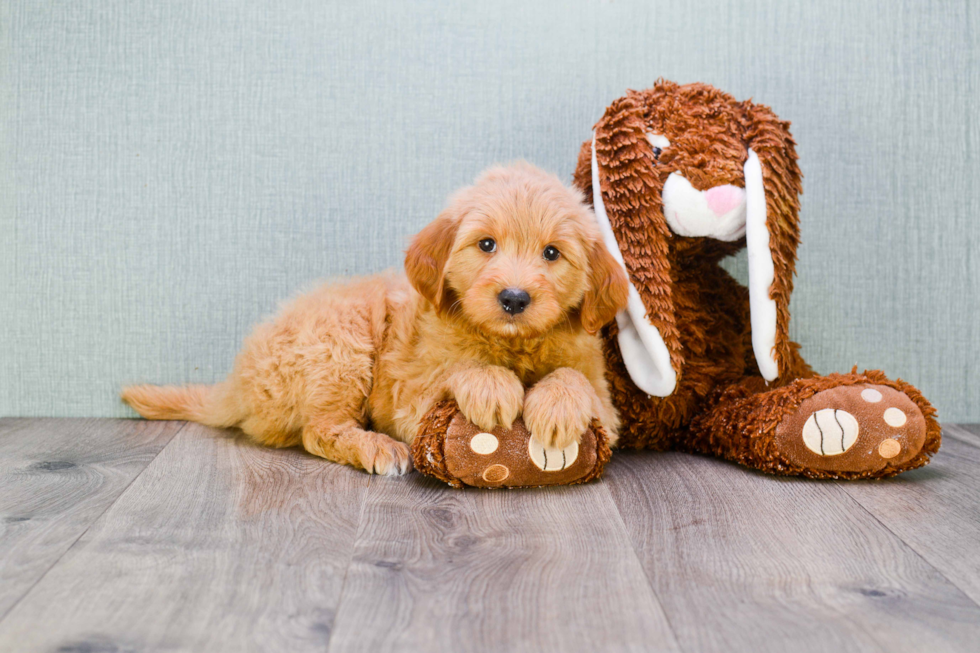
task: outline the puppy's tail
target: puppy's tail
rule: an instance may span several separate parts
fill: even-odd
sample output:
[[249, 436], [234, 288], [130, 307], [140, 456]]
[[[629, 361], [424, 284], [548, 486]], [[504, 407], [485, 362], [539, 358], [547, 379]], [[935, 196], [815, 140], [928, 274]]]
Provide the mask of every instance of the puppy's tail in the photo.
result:
[[227, 382], [214, 385], [162, 386], [144, 385], [137, 385], [124, 388], [120, 397], [143, 417], [152, 420], [183, 420], [192, 421], [215, 427], [229, 427], [238, 425], [247, 415], [236, 400]]

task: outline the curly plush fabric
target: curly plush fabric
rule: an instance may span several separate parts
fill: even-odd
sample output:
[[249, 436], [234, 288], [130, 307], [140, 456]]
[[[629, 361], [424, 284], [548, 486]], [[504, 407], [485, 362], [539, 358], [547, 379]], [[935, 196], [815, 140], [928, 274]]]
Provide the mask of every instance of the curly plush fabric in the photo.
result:
[[[582, 144], [574, 181], [593, 204], [598, 191], [630, 279], [647, 311], [646, 319], [658, 330], [669, 351], [677, 385], [667, 397], [647, 396], [631, 379], [618, 344], [618, 327], [612, 323], [603, 330], [611, 391], [623, 423], [618, 446], [635, 448], [678, 449], [720, 456], [766, 472], [820, 478], [886, 477], [926, 464], [939, 447], [941, 431], [931, 404], [912, 386], [875, 371], [817, 377], [788, 336], [790, 298], [799, 236], [799, 201], [802, 179], [788, 122], [780, 120], [769, 107], [735, 98], [704, 83], [682, 86], [662, 79], [649, 91], [631, 91], [611, 104], [595, 128], [594, 137]], [[775, 305], [774, 345], [770, 351], [753, 351], [751, 294], [718, 265], [721, 260], [746, 246], [746, 238], [729, 241], [707, 237], [687, 237], [672, 233], [664, 214], [663, 189], [669, 175], [680, 174], [698, 193], [725, 186], [746, 189], [746, 164], [751, 150], [759, 158], [765, 197], [765, 223], [774, 277], [763, 291]], [[825, 437], [822, 427], [829, 419], [851, 450], [837, 454], [811, 450], [806, 443]], [[758, 356], [775, 359], [777, 376], [768, 384], [760, 372]], [[593, 188], [594, 174], [601, 188]]]

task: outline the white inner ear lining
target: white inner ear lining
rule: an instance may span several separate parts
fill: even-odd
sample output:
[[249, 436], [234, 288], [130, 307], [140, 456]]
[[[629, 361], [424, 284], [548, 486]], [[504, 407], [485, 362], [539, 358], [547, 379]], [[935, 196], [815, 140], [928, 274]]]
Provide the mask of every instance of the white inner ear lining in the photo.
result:
[[[627, 308], [615, 316], [619, 330], [618, 342], [625, 366], [634, 384], [649, 395], [663, 397], [669, 396], [676, 388], [676, 374], [671, 365], [669, 352], [658, 330], [648, 319], [647, 311], [637, 290], [630, 279]], [[595, 144], [596, 136], [593, 132], [591, 166], [594, 210], [603, 241], [611, 255], [623, 267], [629, 279], [629, 274], [604, 207]]]
[[770, 294], [775, 277], [774, 264], [770, 247], [770, 236], [767, 224], [767, 208], [761, 163], [750, 147], [744, 169], [746, 200], [746, 219], [745, 234], [748, 259], [750, 307], [753, 351], [760, 371], [766, 381], [772, 381], [778, 377], [778, 367], [775, 354], [777, 307]]
[[654, 147], [658, 147], [662, 149], [666, 148], [670, 146], [670, 141], [663, 135], [650, 132], [646, 134], [647, 141]]

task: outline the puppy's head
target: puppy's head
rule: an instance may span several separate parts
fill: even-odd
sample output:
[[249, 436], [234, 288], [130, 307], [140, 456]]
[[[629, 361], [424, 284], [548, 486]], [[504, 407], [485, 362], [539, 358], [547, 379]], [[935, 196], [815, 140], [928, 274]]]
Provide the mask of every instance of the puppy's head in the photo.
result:
[[566, 186], [556, 178], [525, 162], [509, 166], [492, 168], [479, 177], [473, 185], [456, 193], [440, 216], [415, 237], [407, 252], [405, 264], [407, 275], [417, 291], [443, 313], [454, 313], [484, 332], [507, 337], [536, 337], [566, 321], [578, 318], [585, 329], [593, 333], [613, 318], [626, 302], [628, 287], [625, 273], [603, 245], [595, 219], [578, 192]]

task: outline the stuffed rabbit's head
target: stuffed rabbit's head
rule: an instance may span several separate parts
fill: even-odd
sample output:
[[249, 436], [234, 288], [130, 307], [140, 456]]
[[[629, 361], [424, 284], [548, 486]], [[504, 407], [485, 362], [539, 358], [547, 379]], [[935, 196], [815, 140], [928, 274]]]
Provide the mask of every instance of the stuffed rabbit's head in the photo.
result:
[[592, 201], [610, 251], [624, 264], [632, 284], [629, 308], [618, 317], [619, 343], [633, 382], [649, 394], [663, 397], [672, 393], [684, 358], [674, 316], [675, 302], [672, 292], [673, 267], [712, 264], [743, 247], [748, 246], [753, 347], [760, 372], [770, 382], [784, 372], [788, 341], [789, 304], [798, 238], [798, 215], [801, 178], [789, 123], [779, 120], [768, 107], [738, 100], [710, 86], [662, 81], [643, 93], [632, 91], [611, 105], [596, 126], [591, 139], [583, 144], [574, 181]]

